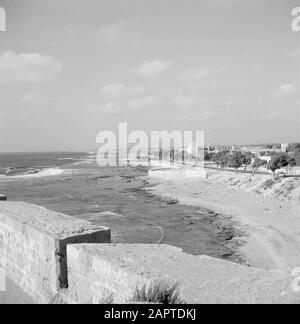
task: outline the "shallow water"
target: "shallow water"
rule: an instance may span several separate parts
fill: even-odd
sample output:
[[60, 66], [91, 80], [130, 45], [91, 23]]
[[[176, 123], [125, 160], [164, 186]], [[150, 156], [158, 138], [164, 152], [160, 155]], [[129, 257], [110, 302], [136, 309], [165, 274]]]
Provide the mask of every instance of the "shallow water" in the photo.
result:
[[81, 161], [85, 159], [87, 153], [81, 152], [52, 152], [48, 153], [0, 153], [0, 175], [13, 176], [22, 176], [26, 175], [35, 174], [45, 169], [58, 167], [71, 163]]
[[233, 261], [240, 261], [238, 256], [228, 243], [236, 233], [231, 223], [220, 215], [194, 207], [178, 205], [175, 201], [165, 201], [148, 193], [144, 189], [147, 185], [147, 168], [117, 167], [99, 167], [89, 159], [89, 163], [65, 164], [59, 166], [65, 170], [63, 174], [49, 177], [5, 178], [0, 178], [0, 193], [7, 195], [9, 200], [23, 201], [43, 206], [49, 209], [68, 214], [75, 217], [86, 219], [96, 224], [108, 226], [112, 231], [112, 241], [118, 243], [161, 243], [174, 245], [182, 248], [185, 252], [195, 254], [202, 254], [229, 259]]

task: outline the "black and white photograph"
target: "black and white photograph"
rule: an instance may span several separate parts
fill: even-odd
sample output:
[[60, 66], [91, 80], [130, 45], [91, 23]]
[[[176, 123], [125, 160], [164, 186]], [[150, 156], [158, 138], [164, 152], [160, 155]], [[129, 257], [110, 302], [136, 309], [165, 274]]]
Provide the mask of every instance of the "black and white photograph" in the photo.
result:
[[0, 304], [92, 304], [100, 306], [98, 316], [100, 320], [198, 320], [202, 304], [300, 304], [300, 0], [0, 0]]

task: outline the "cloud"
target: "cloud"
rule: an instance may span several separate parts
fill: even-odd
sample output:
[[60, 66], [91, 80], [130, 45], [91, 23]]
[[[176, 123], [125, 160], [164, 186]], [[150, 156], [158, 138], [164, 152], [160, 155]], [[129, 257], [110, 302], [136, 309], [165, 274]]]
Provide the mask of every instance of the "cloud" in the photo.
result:
[[146, 90], [143, 86], [127, 86], [125, 89], [126, 94], [129, 96], [140, 96], [145, 95], [147, 91]]
[[43, 56], [37, 53], [17, 54], [12, 51], [5, 51], [0, 57], [0, 83], [4, 84], [30, 82], [37, 83], [46, 81], [52, 78], [62, 70], [62, 64], [49, 56]]
[[204, 79], [209, 77], [218, 75], [222, 73], [223, 73], [224, 69], [223, 67], [202, 67], [198, 68], [189, 68], [185, 73], [182, 78], [182, 80], [187, 81], [196, 81]]
[[119, 83], [120, 84], [110, 84], [103, 87], [100, 90], [101, 95], [102, 95], [109, 98], [115, 98], [120, 96], [123, 94], [125, 86], [124, 85]]
[[100, 36], [103, 41], [109, 44], [115, 43], [115, 42], [119, 40], [123, 33], [123, 24], [121, 23], [113, 23], [115, 24], [111, 24], [104, 27], [100, 30]]
[[100, 90], [101, 95], [107, 98], [117, 98], [123, 96], [140, 96], [145, 94], [146, 92], [145, 88], [142, 86], [127, 86], [121, 83], [117, 83], [115, 84], [110, 84], [103, 87]]
[[144, 108], [153, 105], [155, 102], [155, 100], [153, 96], [145, 96], [141, 97], [135, 98], [129, 101], [128, 106], [130, 108], [135, 109], [140, 108]]
[[106, 115], [119, 113], [123, 111], [127, 112], [131, 109], [136, 109], [148, 107], [154, 104], [156, 102], [155, 101], [154, 97], [150, 96], [141, 96], [143, 97], [138, 97], [130, 100], [126, 103], [122, 104], [121, 102], [115, 101], [110, 101], [100, 106], [96, 106], [94, 105], [90, 107], [91, 112], [94, 114], [98, 112], [100, 112]]
[[105, 114], [113, 114], [118, 113], [123, 111], [127, 112], [133, 109], [144, 108], [149, 106], [155, 103], [155, 100], [153, 96], [147, 94], [146, 89], [142, 86], [128, 86], [121, 83], [116, 83], [114, 84], [109, 84], [101, 88], [100, 91], [101, 95], [108, 101], [103, 105], [99, 107], [97, 105], [97, 109], [93, 109], [93, 111], [100, 111]]
[[118, 113], [121, 109], [120, 105], [117, 103], [113, 101], [111, 101], [99, 107], [96, 107], [98, 108], [93, 110], [96, 111], [100, 111], [105, 114], [111, 114]]
[[31, 94], [27, 94], [22, 97], [21, 100], [21, 104], [25, 106], [31, 106], [40, 104], [44, 104], [47, 100], [46, 97], [39, 96], [38, 94], [32, 93]]
[[143, 77], [153, 77], [162, 73], [166, 71], [172, 67], [172, 63], [168, 61], [166, 61], [154, 60], [156, 61], [144, 62], [136, 72], [138, 74]]
[[180, 96], [176, 96], [173, 101], [175, 105], [180, 106], [178, 107], [186, 108], [194, 106], [195, 104], [196, 103], [194, 98], [192, 97]]
[[291, 97], [295, 94], [296, 94], [296, 85], [293, 83], [286, 83], [288, 84], [283, 84], [277, 89], [273, 91], [272, 90], [271, 96], [272, 94], [273, 99], [278, 100], [282, 100]]

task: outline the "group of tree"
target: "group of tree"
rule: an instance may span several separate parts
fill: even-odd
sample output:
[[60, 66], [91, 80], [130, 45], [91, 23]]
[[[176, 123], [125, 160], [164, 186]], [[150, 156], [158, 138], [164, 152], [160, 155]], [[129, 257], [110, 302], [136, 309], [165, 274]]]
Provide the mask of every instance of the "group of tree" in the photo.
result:
[[267, 163], [267, 161], [259, 158], [257, 157], [255, 157], [251, 165], [252, 169], [253, 174], [254, 173], [261, 167], [266, 167]]
[[245, 171], [249, 166], [253, 173], [257, 172], [258, 169], [262, 167], [266, 168], [272, 171], [274, 177], [276, 170], [283, 168], [292, 167], [298, 165], [297, 160], [293, 154], [287, 153], [277, 153], [273, 154], [270, 161], [268, 162], [256, 156], [252, 152], [247, 152], [243, 153], [238, 151], [232, 152], [224, 150], [211, 155], [210, 153], [205, 154], [206, 160], [214, 161], [221, 170], [223, 170], [226, 168], [233, 168], [237, 171], [243, 167]]
[[293, 167], [297, 165], [297, 162], [294, 156], [290, 154], [286, 153], [278, 153], [274, 155], [273, 155], [270, 161], [268, 162], [267, 167], [268, 169], [272, 171], [273, 175], [274, 178], [275, 176], [276, 170], [289, 167]]
[[290, 144], [287, 149], [287, 151], [290, 157], [296, 160], [296, 166], [300, 166], [300, 143], [296, 143], [294, 144]]
[[[288, 145], [287, 153], [279, 153], [275, 151], [268, 154], [271, 158], [269, 162], [250, 152], [244, 152], [236, 151], [232, 152], [228, 150], [219, 151], [219, 152], [204, 151], [204, 161], [212, 161], [216, 163], [218, 167], [222, 170], [226, 168], [233, 168], [237, 171], [243, 167], [245, 171], [249, 167], [254, 174], [259, 168], [263, 167], [271, 170], [274, 177], [276, 173], [276, 170], [284, 168], [290, 168], [296, 166], [300, 166], [300, 143]], [[170, 159], [170, 161], [176, 161], [182, 159], [182, 161], [192, 161], [198, 159], [194, 155], [183, 150], [177, 150], [172, 148], [169, 150], [164, 150], [160, 149], [158, 154], [160, 159]]]
[[243, 166], [245, 171], [248, 165], [249, 166], [250, 166], [253, 159], [254, 159], [254, 155], [250, 152], [243, 153], [243, 152], [236, 151], [234, 152], [230, 152], [225, 150], [215, 153], [210, 159], [213, 161], [222, 169], [229, 167], [229, 168], [233, 168], [237, 170]]

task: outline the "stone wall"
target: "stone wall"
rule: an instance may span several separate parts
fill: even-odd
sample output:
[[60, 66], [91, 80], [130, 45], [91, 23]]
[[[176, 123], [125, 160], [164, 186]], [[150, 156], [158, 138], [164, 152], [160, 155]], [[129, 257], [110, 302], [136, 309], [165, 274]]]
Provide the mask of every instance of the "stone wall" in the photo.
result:
[[183, 253], [181, 249], [172, 246], [164, 245], [122, 244], [93, 244], [89, 245], [81, 244], [67, 246], [69, 274], [69, 294], [71, 302], [78, 303], [102, 303], [106, 301], [117, 303], [128, 303], [135, 302], [136, 289], [141, 290], [145, 287], [154, 287], [156, 283], [165, 283], [170, 286], [178, 284], [181, 301], [185, 303], [283, 303], [292, 302], [290, 279], [289, 273], [284, 272], [268, 271], [252, 268], [226, 261], [205, 256], [195, 256]]
[[104, 227], [95, 226], [88, 222], [76, 219], [63, 214], [52, 212], [37, 206], [13, 202], [0, 202], [0, 266], [5, 268], [7, 277], [12, 280], [37, 303], [71, 303], [78, 304], [123, 303], [144, 302], [137, 299], [136, 292], [145, 289], [146, 293], [159, 282], [169, 286], [178, 285], [179, 299], [185, 303], [290, 303], [295, 301], [291, 287], [292, 277], [288, 271], [267, 271], [249, 267], [206, 256], [196, 256], [184, 253], [181, 249], [167, 245], [121, 244], [102, 244], [110, 242], [110, 230]]
[[23, 289], [35, 301], [39, 303], [49, 303], [56, 295], [60, 288], [68, 287], [67, 274], [67, 264], [66, 245], [72, 243], [95, 243], [110, 242], [110, 229], [103, 227], [95, 226], [88, 222], [77, 219], [60, 213], [52, 212], [40, 207], [23, 203], [11, 202], [0, 202], [0, 266], [5, 269], [6, 276], [11, 279]]

